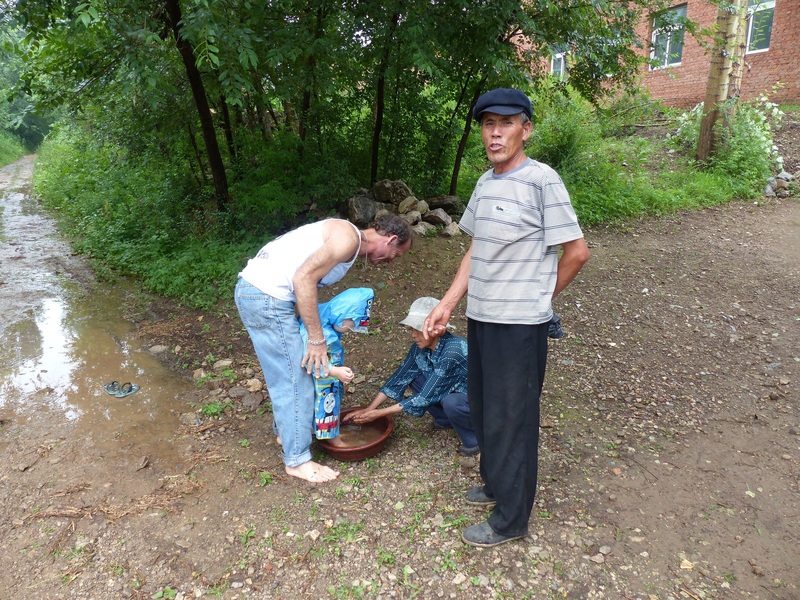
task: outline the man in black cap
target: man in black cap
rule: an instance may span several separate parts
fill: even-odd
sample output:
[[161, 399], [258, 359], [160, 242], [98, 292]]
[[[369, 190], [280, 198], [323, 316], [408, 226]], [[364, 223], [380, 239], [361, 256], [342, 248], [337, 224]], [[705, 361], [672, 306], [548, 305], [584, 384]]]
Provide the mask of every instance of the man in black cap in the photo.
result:
[[531, 133], [531, 103], [523, 91], [499, 87], [480, 96], [473, 109], [492, 168], [479, 179], [459, 226], [473, 239], [446, 294], [426, 319], [424, 333], [430, 336], [442, 331], [459, 300], [468, 293], [468, 394], [471, 416], [481, 453], [480, 470], [484, 485], [466, 491], [467, 503], [495, 508], [486, 521], [463, 529], [462, 541], [473, 546], [489, 547], [526, 536], [536, 490], [538, 470], [539, 401], [544, 379], [547, 354], [548, 323], [553, 319], [552, 301], [574, 278], [590, 256], [564, 183], [553, 169], [526, 156], [523, 146]]

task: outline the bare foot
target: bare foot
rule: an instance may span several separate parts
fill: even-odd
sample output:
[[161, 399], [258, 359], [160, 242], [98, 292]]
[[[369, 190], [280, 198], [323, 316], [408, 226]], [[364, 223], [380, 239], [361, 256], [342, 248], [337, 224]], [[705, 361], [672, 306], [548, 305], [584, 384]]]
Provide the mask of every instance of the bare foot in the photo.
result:
[[345, 447], [348, 445], [342, 440], [342, 436], [341, 435], [327, 440], [328, 443], [333, 446], [338, 447]]
[[314, 483], [323, 483], [333, 480], [338, 477], [339, 472], [317, 463], [313, 461], [309, 461], [295, 467], [286, 466], [285, 470], [287, 474]]
[[281, 436], [276, 436], [276, 443], [281, 446], [282, 446], [282, 441], [280, 437]]

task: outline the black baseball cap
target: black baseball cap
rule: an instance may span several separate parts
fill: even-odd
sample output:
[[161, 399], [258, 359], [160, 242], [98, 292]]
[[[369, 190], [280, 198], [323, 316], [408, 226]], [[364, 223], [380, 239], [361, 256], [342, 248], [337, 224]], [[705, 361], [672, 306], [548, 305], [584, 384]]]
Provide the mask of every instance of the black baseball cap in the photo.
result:
[[531, 120], [532, 114], [532, 109], [530, 100], [523, 92], [517, 89], [505, 88], [497, 88], [482, 94], [478, 99], [473, 109], [473, 117], [480, 122], [482, 119], [483, 113], [488, 112], [505, 116], [523, 113]]

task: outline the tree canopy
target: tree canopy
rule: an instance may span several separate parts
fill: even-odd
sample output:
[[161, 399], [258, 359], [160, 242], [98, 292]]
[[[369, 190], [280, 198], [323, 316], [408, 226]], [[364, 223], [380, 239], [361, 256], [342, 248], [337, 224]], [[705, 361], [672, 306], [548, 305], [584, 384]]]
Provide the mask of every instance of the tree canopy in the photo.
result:
[[498, 85], [533, 89], [547, 75], [554, 48], [569, 48], [570, 84], [587, 98], [595, 100], [621, 86], [630, 85], [641, 62], [635, 30], [642, 13], [655, 5], [650, 0], [535, 0], [523, 3], [504, 0], [314, 0], [302, 2], [291, 0], [20, 0], [4, 4], [4, 27], [18, 27], [25, 35], [3, 50], [18, 57], [17, 93], [45, 107], [65, 107], [73, 118], [90, 125], [94, 136], [122, 145], [131, 155], [167, 153], [181, 158], [199, 187], [213, 189], [218, 210], [234, 209], [244, 194], [229, 191], [245, 178], [261, 178], [262, 189], [287, 186], [287, 169], [303, 181], [304, 202], [340, 203], [346, 190], [385, 178], [402, 178], [423, 193], [456, 193], [461, 158], [469, 154], [470, 108], [481, 93]]

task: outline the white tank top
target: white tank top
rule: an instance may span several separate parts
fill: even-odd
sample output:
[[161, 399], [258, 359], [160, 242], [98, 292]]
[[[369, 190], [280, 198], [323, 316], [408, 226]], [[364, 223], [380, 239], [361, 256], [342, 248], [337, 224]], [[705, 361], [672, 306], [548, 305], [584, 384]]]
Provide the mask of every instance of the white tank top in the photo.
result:
[[[246, 266], [238, 275], [265, 293], [278, 299], [286, 301], [296, 301], [292, 279], [299, 268], [309, 256], [323, 245], [323, 228], [326, 220], [299, 227], [275, 239], [262, 247], [255, 257], [249, 260]], [[339, 281], [354, 263], [360, 250], [361, 236], [357, 227], [350, 223], [359, 237], [359, 246], [353, 258], [348, 263], [339, 263], [318, 283], [318, 287], [328, 286]]]

